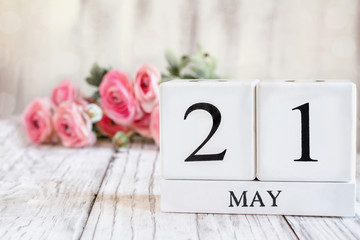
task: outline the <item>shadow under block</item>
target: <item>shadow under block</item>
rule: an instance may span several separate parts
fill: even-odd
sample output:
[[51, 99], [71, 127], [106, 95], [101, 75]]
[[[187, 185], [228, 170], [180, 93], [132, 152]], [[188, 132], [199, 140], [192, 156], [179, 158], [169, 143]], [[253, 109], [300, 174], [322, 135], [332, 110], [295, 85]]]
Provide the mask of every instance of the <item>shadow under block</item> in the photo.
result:
[[346, 182], [355, 180], [356, 136], [356, 87], [353, 83], [344, 81], [340, 82], [260, 82], [257, 87], [257, 178], [261, 181], [319, 181]]
[[162, 174], [165, 179], [191, 179], [214, 180], [255, 180], [255, 86], [258, 81], [212, 80], [174, 80], [161, 84], [160, 89], [160, 148], [162, 164]]
[[289, 215], [330, 216], [355, 216], [355, 183], [317, 182], [272, 182], [250, 181], [203, 181], [181, 180], [162, 180], [161, 185], [161, 209], [165, 212], [213, 213], [240, 214], [266, 214]]

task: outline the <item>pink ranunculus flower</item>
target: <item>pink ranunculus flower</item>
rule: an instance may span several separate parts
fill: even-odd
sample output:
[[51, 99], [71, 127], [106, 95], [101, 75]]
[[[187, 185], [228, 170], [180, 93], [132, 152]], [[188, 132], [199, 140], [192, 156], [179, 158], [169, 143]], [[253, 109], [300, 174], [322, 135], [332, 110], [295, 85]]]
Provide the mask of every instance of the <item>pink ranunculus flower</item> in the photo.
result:
[[132, 125], [132, 126], [136, 132], [145, 137], [147, 137], [151, 138], [152, 136], [150, 129], [151, 113], [144, 113], [144, 115], [139, 119], [134, 121]]
[[77, 97], [72, 101], [80, 107], [85, 111], [87, 108], [89, 104], [86, 100], [86, 99], [81, 97]]
[[159, 125], [159, 106], [155, 107], [155, 108], [151, 114], [150, 129], [150, 130], [152, 137], [158, 146], [159, 146], [160, 142]]
[[65, 102], [67, 103], [60, 104], [56, 110], [53, 120], [55, 129], [63, 145], [67, 147], [73, 147], [77, 148], [82, 147], [89, 146], [93, 145], [96, 141], [96, 137], [92, 130], [92, 124], [90, 119], [88, 115], [84, 111], [82, 107], [72, 102]]
[[161, 79], [161, 74], [159, 70], [154, 66], [150, 64], [144, 64], [137, 70], [134, 85], [134, 90], [135, 96], [140, 105], [144, 112], [151, 113], [158, 103], [159, 99], [159, 87], [158, 85]]
[[105, 136], [110, 137], [110, 138], [114, 137], [116, 133], [120, 131], [120, 132], [129, 133], [131, 130], [131, 128], [127, 126], [124, 126], [116, 124], [114, 121], [104, 114], [103, 113], [102, 119], [98, 122], [96, 124], [97, 129]]
[[73, 102], [76, 97], [76, 90], [73, 84], [70, 80], [66, 79], [63, 79], [57, 87], [53, 89], [51, 97], [52, 102], [57, 106], [64, 102]]
[[52, 120], [53, 106], [51, 101], [47, 98], [35, 98], [26, 108], [23, 114], [23, 121], [27, 135], [33, 142], [38, 143], [50, 142], [54, 135], [54, 130]]
[[126, 126], [130, 125], [133, 121], [136, 115], [136, 101], [133, 92], [132, 84], [129, 76], [124, 72], [117, 70], [110, 70], [104, 77], [99, 87], [101, 102], [102, 107], [106, 115], [112, 119], [115, 123]]
[[145, 113], [142, 109], [139, 103], [137, 101], [136, 108], [136, 112], [135, 116], [134, 121], [136, 121], [142, 118], [144, 118], [142, 117], [146, 114]]

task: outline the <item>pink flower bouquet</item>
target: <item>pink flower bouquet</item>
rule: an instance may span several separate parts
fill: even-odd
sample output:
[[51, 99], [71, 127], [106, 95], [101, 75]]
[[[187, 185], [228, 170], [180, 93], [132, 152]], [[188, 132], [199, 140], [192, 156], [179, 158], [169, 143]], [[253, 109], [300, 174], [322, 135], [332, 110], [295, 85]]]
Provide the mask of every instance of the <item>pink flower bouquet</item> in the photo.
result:
[[159, 82], [176, 78], [181, 79], [205, 79], [220, 78], [215, 72], [216, 60], [207, 53], [203, 52], [200, 46], [196, 54], [177, 57], [169, 51], [165, 54], [168, 62], [167, 73], [162, 75], [154, 65], [148, 64], [141, 65], [137, 70], [133, 82], [127, 73], [120, 70], [103, 68], [95, 64], [86, 80], [89, 84], [95, 86], [98, 90], [90, 97], [84, 97], [70, 80], [65, 79], [52, 91], [51, 98], [36, 98], [27, 106], [23, 114], [23, 122], [29, 139], [36, 143], [50, 143], [61, 142], [64, 146], [77, 148], [90, 146], [94, 144], [97, 138], [111, 138], [116, 145], [121, 146], [127, 145], [132, 137], [136, 135], [153, 139], [159, 146]]
[[154, 139], [155, 143], [159, 144], [159, 113], [158, 109], [159, 99], [159, 84], [161, 80], [161, 75], [158, 69], [154, 66], [149, 64], [145, 64], [139, 67], [135, 75], [134, 82], [126, 72], [114, 69], [110, 70], [102, 68], [95, 64], [92, 69], [90, 77], [86, 79], [88, 83], [99, 88], [92, 97], [84, 97], [69, 79], [62, 80], [59, 85], [52, 90], [51, 99], [47, 98], [36, 98], [27, 106], [23, 114], [23, 122], [29, 139], [36, 143], [52, 143], [61, 142], [63, 146], [77, 148], [91, 146], [95, 143], [97, 138], [103, 137], [112, 138], [114, 143], [118, 145], [126, 145], [134, 134], [138, 134], [144, 137]]

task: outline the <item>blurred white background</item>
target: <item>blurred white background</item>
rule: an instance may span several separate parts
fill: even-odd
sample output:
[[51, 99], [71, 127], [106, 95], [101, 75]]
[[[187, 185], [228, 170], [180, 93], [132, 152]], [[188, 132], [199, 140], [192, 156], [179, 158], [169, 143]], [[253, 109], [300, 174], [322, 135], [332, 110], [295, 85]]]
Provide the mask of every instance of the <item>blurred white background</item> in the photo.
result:
[[203, 47], [218, 59], [218, 73], [232, 78], [248, 78], [271, 79], [285, 78], [298, 79], [348, 79], [359, 83], [360, 67], [360, 2], [355, 0], [155, 0], [106, 0], [102, 1], [80, 0], [0, 0], [0, 117], [20, 113], [28, 102], [36, 96], [49, 96], [53, 87], [63, 78], [68, 78], [74, 81], [87, 93], [93, 92], [84, 80], [88, 73], [93, 62], [122, 69], [133, 75], [138, 65], [144, 62], [151, 62], [164, 71], [166, 65], [164, 57], [165, 49], [170, 48], [179, 54], [195, 52], [197, 43], [202, 43]]

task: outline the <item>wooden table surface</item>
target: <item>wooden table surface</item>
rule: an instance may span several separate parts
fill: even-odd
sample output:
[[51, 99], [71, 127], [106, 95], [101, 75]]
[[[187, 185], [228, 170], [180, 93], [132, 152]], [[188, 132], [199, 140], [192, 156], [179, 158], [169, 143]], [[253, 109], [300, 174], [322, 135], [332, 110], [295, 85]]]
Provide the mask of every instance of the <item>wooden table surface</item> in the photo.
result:
[[359, 187], [357, 187], [357, 217], [346, 218], [330, 217], [311, 217], [260, 215], [185, 214], [164, 213], [159, 210], [160, 196], [159, 181], [161, 179], [158, 147], [147, 143], [132, 143], [130, 147], [114, 150], [109, 142], [99, 142], [94, 148], [74, 149], [65, 148], [58, 145], [36, 145], [28, 141], [18, 118], [0, 119], [0, 239], [132, 239], [301, 239], [360, 239], [360, 202]]

